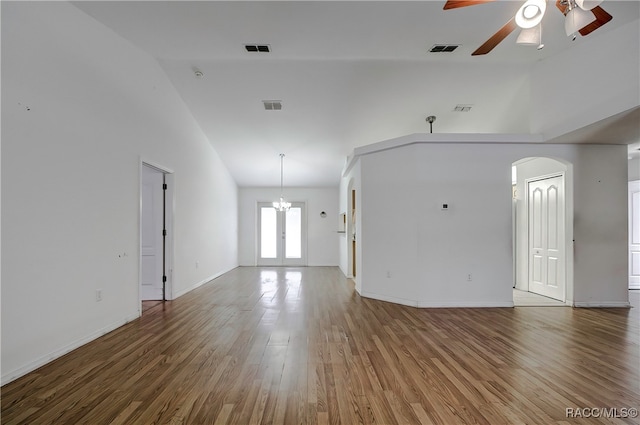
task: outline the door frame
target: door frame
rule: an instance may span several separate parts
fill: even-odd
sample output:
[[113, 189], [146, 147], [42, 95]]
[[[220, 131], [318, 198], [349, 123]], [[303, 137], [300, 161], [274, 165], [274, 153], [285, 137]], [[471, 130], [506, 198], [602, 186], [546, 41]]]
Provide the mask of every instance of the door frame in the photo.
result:
[[357, 251], [356, 228], [356, 222], [357, 218], [356, 213], [357, 212], [356, 189], [349, 185], [348, 214], [347, 236], [348, 244], [348, 276], [353, 279], [355, 279], [357, 275]]
[[[302, 258], [297, 261], [287, 261], [285, 253], [285, 246], [281, 243], [278, 244], [279, 258], [266, 262], [261, 260], [261, 213], [260, 208], [267, 206], [272, 206], [272, 202], [261, 201], [256, 203], [256, 249], [255, 253], [256, 257], [256, 265], [261, 266], [307, 266], [308, 260], [307, 256], [308, 232], [307, 205], [306, 201], [291, 201], [291, 207], [302, 207], [301, 226], [301, 236], [302, 240], [301, 253]], [[277, 231], [282, 232], [282, 226], [286, 225], [286, 221], [278, 217]]]
[[562, 187], [563, 199], [562, 214], [563, 236], [560, 242], [562, 244], [563, 260], [563, 299], [559, 301], [567, 303], [568, 297], [569, 274], [568, 272], [569, 266], [567, 247], [568, 249], [567, 238], [567, 204], [566, 173], [563, 171], [528, 178], [524, 180], [525, 186], [525, 206], [527, 229], [527, 286], [527, 291], [531, 292], [531, 254], [531, 243], [530, 224], [531, 220], [530, 213], [530, 194], [529, 185], [532, 183], [558, 177], [562, 179], [561, 183]]
[[164, 176], [164, 181], [167, 186], [164, 196], [164, 223], [167, 234], [164, 241], [164, 272], [166, 279], [164, 290], [164, 301], [173, 299], [173, 281], [174, 259], [175, 255], [174, 250], [174, 231], [175, 194], [174, 173], [172, 170], [153, 161], [142, 158], [139, 159], [139, 174], [138, 178], [139, 200], [138, 229], [138, 304], [139, 314], [142, 315], [142, 222], [143, 218], [142, 211], [142, 179], [143, 167], [147, 166], [161, 172]]
[[640, 189], [640, 180], [633, 180], [628, 182], [628, 216], [629, 214], [628, 223], [628, 248], [629, 252], [628, 256], [629, 278], [628, 287], [635, 290], [640, 289], [640, 280], [636, 280], [634, 275], [632, 275], [633, 269], [633, 252], [631, 248], [634, 245], [633, 222], [634, 217], [640, 221], [638, 217], [638, 211], [633, 211], [634, 204], [633, 206], [632, 194], [636, 189]]
[[[574, 168], [573, 163], [563, 157], [539, 155], [529, 155], [513, 157], [511, 164], [517, 167], [515, 176], [516, 184], [516, 209], [517, 213], [515, 217], [517, 234], [515, 239], [516, 247], [516, 255], [513, 266], [516, 270], [516, 289], [528, 291], [528, 228], [527, 215], [528, 207], [525, 194], [527, 189], [525, 180], [532, 178], [537, 179], [546, 175], [556, 175], [564, 172], [565, 208], [565, 273], [566, 278], [565, 294], [566, 298], [565, 305], [570, 306], [576, 306], [576, 284], [574, 280], [574, 260], [576, 247], [574, 237]], [[543, 160], [532, 168], [529, 162]], [[505, 169], [505, 174], [509, 171]]]

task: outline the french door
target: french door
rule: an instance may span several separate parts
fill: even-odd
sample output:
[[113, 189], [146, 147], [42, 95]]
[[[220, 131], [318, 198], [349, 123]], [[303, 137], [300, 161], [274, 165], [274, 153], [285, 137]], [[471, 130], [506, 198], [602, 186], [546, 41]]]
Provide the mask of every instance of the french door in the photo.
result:
[[277, 211], [271, 203], [258, 203], [258, 266], [306, 266], [306, 217], [305, 204], [301, 202], [292, 202], [291, 208], [287, 211]]

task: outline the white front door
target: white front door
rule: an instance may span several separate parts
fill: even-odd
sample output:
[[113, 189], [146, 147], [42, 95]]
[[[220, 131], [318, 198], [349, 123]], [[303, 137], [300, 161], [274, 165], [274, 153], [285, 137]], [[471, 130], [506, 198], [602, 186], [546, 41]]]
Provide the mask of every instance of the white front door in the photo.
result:
[[542, 180], [528, 181], [528, 210], [529, 232], [529, 291], [565, 302], [565, 238], [564, 229], [564, 176], [556, 176]]
[[291, 208], [287, 211], [278, 211], [269, 203], [258, 203], [258, 265], [263, 266], [273, 265], [298, 266], [306, 265], [306, 217], [304, 203], [298, 202], [293, 202]]
[[160, 171], [143, 164], [142, 171], [141, 196], [142, 200], [141, 233], [141, 300], [163, 300], [164, 255], [163, 251], [164, 197], [163, 190], [164, 174]]
[[629, 192], [628, 205], [629, 211], [629, 289], [640, 289], [640, 180], [628, 182]]

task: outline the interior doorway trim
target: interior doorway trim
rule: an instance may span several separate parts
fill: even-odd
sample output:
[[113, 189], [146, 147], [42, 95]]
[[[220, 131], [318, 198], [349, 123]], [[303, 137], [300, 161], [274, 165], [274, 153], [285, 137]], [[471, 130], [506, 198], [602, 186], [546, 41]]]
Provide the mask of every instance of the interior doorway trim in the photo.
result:
[[[516, 234], [514, 240], [516, 251], [513, 264], [516, 272], [515, 289], [528, 291], [529, 261], [529, 231], [528, 214], [529, 208], [527, 196], [528, 188], [528, 181], [539, 180], [554, 176], [564, 175], [564, 240], [565, 256], [564, 260], [565, 268], [565, 297], [564, 304], [568, 306], [575, 306], [574, 255], [574, 177], [573, 164], [565, 158], [546, 156], [524, 156], [513, 161], [512, 166], [518, 167], [515, 178], [517, 190], [514, 195], [516, 199], [516, 213], [513, 217], [516, 224]], [[539, 161], [533, 165], [531, 161]]]
[[349, 182], [347, 188], [347, 203], [346, 224], [345, 228], [346, 232], [347, 273], [347, 277], [356, 280], [357, 269], [357, 265], [356, 261], [357, 257], [356, 252], [356, 233], [355, 222], [356, 214], [355, 216], [356, 208], [356, 190], [353, 177]]
[[628, 239], [629, 247], [629, 289], [640, 290], [640, 180], [628, 181], [628, 213], [629, 217], [628, 221], [629, 233]]
[[[535, 293], [555, 299], [564, 303], [567, 297], [566, 250], [567, 245], [565, 235], [566, 217], [565, 172], [560, 172], [525, 179], [526, 195], [526, 208], [528, 232], [527, 256], [528, 272], [527, 286], [529, 292]], [[539, 223], [541, 233], [540, 238], [546, 241], [543, 248], [535, 246], [535, 237], [532, 233], [532, 227], [534, 220], [532, 213], [532, 185], [546, 182], [554, 179], [559, 180], [555, 193], [558, 193], [556, 205], [560, 218], [555, 225], [543, 224], [552, 217], [547, 208], [542, 212], [546, 219]], [[556, 254], [558, 261], [556, 265], [559, 284], [557, 288], [561, 289], [555, 292], [546, 289], [550, 278], [549, 268], [551, 268], [553, 255], [549, 255], [545, 252], [551, 250], [547, 245], [552, 237], [552, 228], [557, 229], [556, 234], [561, 235], [557, 240]], [[542, 268], [544, 276], [539, 276], [543, 286], [534, 290], [532, 286], [535, 274], [533, 264], [534, 250], [539, 253], [541, 249], [546, 253], [537, 257], [543, 259], [539, 263]], [[534, 192], [542, 192], [539, 188], [535, 188]], [[541, 206], [551, 201], [545, 200]], [[556, 186], [552, 184], [551, 190]], [[542, 199], [547, 199], [545, 194]]]
[[164, 301], [174, 299], [173, 288], [174, 250], [174, 225], [175, 195], [174, 174], [173, 170], [158, 163], [144, 158], [140, 158], [139, 165], [139, 209], [138, 232], [139, 243], [138, 244], [138, 304], [139, 314], [142, 314], [142, 247], [143, 201], [143, 171], [144, 167], [149, 167], [163, 174], [164, 183], [165, 187], [164, 192], [164, 229], [166, 232], [163, 245], [163, 274], [166, 278], [163, 289], [163, 295]]

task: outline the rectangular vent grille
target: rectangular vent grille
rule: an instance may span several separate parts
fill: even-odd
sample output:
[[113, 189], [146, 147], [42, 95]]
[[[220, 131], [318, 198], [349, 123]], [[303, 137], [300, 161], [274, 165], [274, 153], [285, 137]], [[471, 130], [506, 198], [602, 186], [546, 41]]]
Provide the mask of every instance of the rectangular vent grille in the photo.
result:
[[453, 110], [455, 112], [469, 112], [471, 109], [472, 105], [456, 105]]
[[263, 102], [265, 110], [281, 110], [282, 108], [282, 104], [280, 100], [263, 100]]
[[439, 53], [442, 52], [448, 53], [452, 52], [457, 49], [460, 45], [449, 45], [437, 44], [433, 46], [432, 46], [429, 52]]
[[254, 52], [267, 53], [271, 52], [271, 50], [270, 45], [266, 44], [260, 44], [262, 45], [254, 44], [245, 44], [245, 48], [247, 52]]

